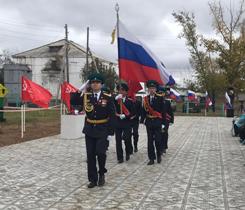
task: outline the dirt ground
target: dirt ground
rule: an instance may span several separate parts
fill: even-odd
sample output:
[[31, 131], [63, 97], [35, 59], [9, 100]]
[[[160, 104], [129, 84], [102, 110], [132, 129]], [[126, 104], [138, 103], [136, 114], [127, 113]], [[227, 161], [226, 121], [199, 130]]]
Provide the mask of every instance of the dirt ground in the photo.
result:
[[21, 129], [20, 125], [11, 125], [3, 123], [0, 123], [0, 147], [13, 144], [19, 143], [30, 140], [36, 139], [53, 135], [56, 135], [60, 133], [60, 122], [56, 121], [53, 121], [49, 122], [37, 122], [27, 123], [26, 126], [26, 132], [24, 133], [24, 137], [25, 138], [21, 139]]

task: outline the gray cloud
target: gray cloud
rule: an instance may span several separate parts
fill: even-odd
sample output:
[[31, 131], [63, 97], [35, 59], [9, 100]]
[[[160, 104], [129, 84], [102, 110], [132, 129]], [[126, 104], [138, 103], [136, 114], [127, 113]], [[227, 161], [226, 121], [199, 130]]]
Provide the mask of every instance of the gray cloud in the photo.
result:
[[[66, 22], [69, 26], [69, 35], [71, 39], [83, 45], [86, 43], [86, 27], [90, 26], [90, 45], [93, 50], [104, 57], [109, 59], [116, 60], [117, 56], [117, 50], [115, 45], [110, 45], [110, 34], [116, 22], [116, 16], [114, 8], [116, 1], [120, 6], [120, 17], [129, 30], [140, 39], [160, 57], [168, 68], [174, 71], [179, 68], [180, 73], [184, 69], [189, 69], [188, 51], [186, 49], [184, 41], [177, 39], [179, 28], [171, 15], [173, 11], [187, 10], [195, 14], [199, 32], [203, 34], [212, 34], [212, 19], [209, 11], [208, 0], [190, 0], [186, 1], [180, 0], [117, 0], [119, 1], [111, 0], [69, 0], [71, 1], [63, 0], [14, 0], [8, 1], [0, 0], [0, 49], [8, 49], [11, 51], [21, 51], [47, 43], [64, 37], [64, 25]], [[222, 4], [228, 7], [230, 4], [230, 0], [221, 0]], [[236, 8], [237, 0], [231, 0], [233, 7]]]

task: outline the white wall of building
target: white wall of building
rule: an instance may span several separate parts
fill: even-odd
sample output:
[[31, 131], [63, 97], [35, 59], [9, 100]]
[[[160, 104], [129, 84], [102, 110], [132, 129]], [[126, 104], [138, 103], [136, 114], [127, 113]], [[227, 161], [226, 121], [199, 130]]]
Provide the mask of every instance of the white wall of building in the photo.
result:
[[[57, 90], [59, 86], [60, 77], [60, 73], [56, 75], [56, 78], [52, 78], [48, 77], [48, 71], [46, 74], [41, 72], [45, 67], [46, 63], [50, 60], [50, 57], [46, 58], [14, 58], [14, 62], [21, 64], [27, 64], [32, 71], [32, 81], [44, 87], [50, 91], [55, 98], [57, 95]], [[86, 58], [69, 57], [69, 81], [73, 86], [78, 88], [82, 85], [81, 70], [85, 66], [86, 62]], [[109, 66], [109, 62], [104, 62], [104, 63], [108, 68]], [[117, 68], [115, 65], [115, 69], [117, 72]], [[91, 59], [89, 59], [89, 62], [91, 62]]]
[[86, 58], [69, 58], [69, 79], [70, 84], [71, 84], [75, 87], [79, 88], [82, 84], [81, 71], [84, 66], [85, 66], [86, 62]]

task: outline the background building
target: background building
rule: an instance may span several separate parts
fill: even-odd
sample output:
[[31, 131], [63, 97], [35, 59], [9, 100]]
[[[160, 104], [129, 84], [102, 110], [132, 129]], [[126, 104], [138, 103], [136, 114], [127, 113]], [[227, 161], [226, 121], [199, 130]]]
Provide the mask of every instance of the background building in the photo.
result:
[[[59, 85], [63, 80], [63, 73], [66, 65], [65, 60], [66, 40], [62, 39], [39, 47], [34, 49], [33, 49], [13, 55], [13, 62], [17, 64], [27, 65], [32, 71], [32, 81], [36, 82], [49, 90], [55, 98], [59, 96]], [[81, 72], [84, 67], [86, 63], [86, 49], [80, 45], [72, 41], [68, 41], [69, 75], [69, 82], [74, 86], [78, 88], [80, 87], [82, 83]], [[108, 67], [112, 65], [117, 69], [117, 64], [102, 58], [93, 53], [93, 59], [99, 59], [103, 64]], [[89, 57], [89, 63], [93, 60]]]

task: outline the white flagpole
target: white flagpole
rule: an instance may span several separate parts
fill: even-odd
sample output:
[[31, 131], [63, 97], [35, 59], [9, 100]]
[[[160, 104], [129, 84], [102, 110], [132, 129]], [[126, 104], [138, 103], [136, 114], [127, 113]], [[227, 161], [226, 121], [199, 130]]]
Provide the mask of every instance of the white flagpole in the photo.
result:
[[22, 139], [24, 135], [23, 132], [23, 105], [21, 105], [21, 137]]
[[63, 106], [63, 114], [65, 115], [66, 114], [65, 109], [65, 104], [63, 104], [62, 108]]
[[23, 109], [23, 130], [25, 133], [26, 129], [25, 130], [26, 127], [26, 112], [25, 114], [26, 109], [26, 105], [24, 102]]
[[60, 102], [60, 115], [62, 115], [62, 102]]

